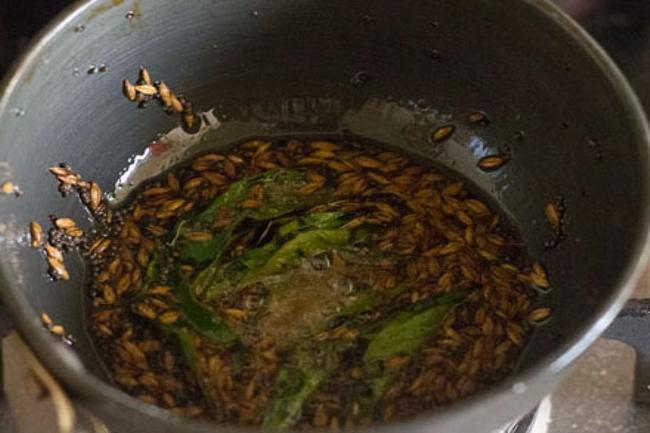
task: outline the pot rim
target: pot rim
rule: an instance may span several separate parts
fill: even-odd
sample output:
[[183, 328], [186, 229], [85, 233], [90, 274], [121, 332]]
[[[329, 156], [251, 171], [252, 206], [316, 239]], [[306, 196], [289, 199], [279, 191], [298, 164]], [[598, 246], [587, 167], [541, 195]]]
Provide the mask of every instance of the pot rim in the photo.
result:
[[[63, 382], [72, 393], [83, 401], [96, 402], [118, 413], [154, 418], [186, 431], [201, 433], [216, 432], [214, 423], [202, 423], [178, 417], [167, 411], [145, 403], [106, 383], [88, 372], [76, 356], [44, 332], [39, 317], [26, 315], [31, 308], [25, 296], [20, 292], [12, 289], [5, 275], [0, 275], [0, 290], [14, 324], [47, 369]], [[550, 352], [534, 367], [508, 377], [500, 383], [451, 406], [440, 413], [433, 415], [436, 421], [458, 416], [472, 407], [479, 405], [484, 399], [510, 395], [514, 396], [513, 385], [524, 384], [529, 387], [548, 381], [547, 376], [553, 376], [561, 372], [588, 348], [605, 330], [614, 319], [636, 287], [644, 271], [650, 255], [650, 197], [647, 197], [643, 212], [645, 237], [639, 239], [635, 248], [637, 253], [621, 277], [622, 284], [597, 316], [566, 343]], [[534, 13], [543, 15], [557, 25], [585, 51], [608, 80], [628, 112], [628, 118], [639, 146], [645, 145], [650, 156], [650, 129], [644, 110], [627, 80], [613, 61], [590, 35], [576, 22], [548, 0], [524, 0], [525, 5]], [[55, 36], [69, 27], [101, 0], [79, 0], [67, 8], [38, 33], [7, 74], [0, 88], [0, 114], [8, 110], [12, 93], [40, 58], [44, 50]], [[360, 427], [358, 431], [388, 432], [397, 427], [406, 431], [427, 431], [433, 420], [431, 415], [424, 414], [414, 418], [385, 426]], [[228, 425], [227, 430], [246, 432], [258, 430]], [[645, 164], [650, 168], [650, 157]]]

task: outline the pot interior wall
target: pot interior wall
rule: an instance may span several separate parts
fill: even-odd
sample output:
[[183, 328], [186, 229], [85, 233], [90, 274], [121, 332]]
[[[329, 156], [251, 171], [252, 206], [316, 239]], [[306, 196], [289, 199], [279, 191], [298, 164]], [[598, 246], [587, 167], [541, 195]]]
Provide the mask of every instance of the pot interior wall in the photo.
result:
[[[3, 197], [0, 211], [3, 275], [8, 284], [27, 298], [34, 312], [33, 327], [38, 326], [37, 313], [46, 311], [78, 339], [73, 349], [87, 369], [102, 375], [83, 324], [84, 274], [79, 257], [66, 258], [73, 278], [68, 282], [48, 283], [43, 255], [26, 247], [26, 229], [31, 219], [46, 224], [49, 213], [88, 221], [76, 198], [61, 199], [47, 167], [65, 161], [86, 178], [97, 180], [105, 191], [111, 191], [130, 158], [143, 152], [158, 135], [175, 127], [177, 119], [165, 116], [155, 104], [139, 111], [121, 95], [121, 80], [136, 78], [138, 65], [146, 65], [156, 79], [162, 79], [202, 110], [214, 109], [222, 124], [190, 151], [225, 145], [249, 136], [315, 132], [329, 134], [348, 132], [405, 148], [462, 174], [496, 202], [519, 226], [530, 252], [546, 264], [555, 289], [542, 300], [554, 308], [554, 320], [537, 334], [521, 368], [538, 368], [544, 358], [569, 348], [577, 335], [587, 330], [617, 293], [645, 235], [647, 191], [647, 153], [611, 78], [603, 75], [593, 57], [524, 2], [500, 0], [379, 1], [335, 0], [324, 2], [229, 0], [143, 0], [94, 2], [63, 23], [40, 48], [17, 77], [14, 89], [0, 108], [0, 175], [21, 187], [22, 198]], [[544, 251], [543, 243], [553, 236], [544, 219], [544, 205], [560, 194], [566, 199], [568, 239], [553, 251]], [[486, 174], [475, 167], [479, 157], [496, 152], [508, 145], [514, 158], [501, 170]], [[428, 137], [435, 128], [448, 122], [458, 126], [452, 141], [433, 145]], [[490, 126], [469, 125], [466, 114], [476, 109], [488, 112]], [[90, 66], [107, 64], [108, 72], [88, 74]], [[129, 9], [137, 13], [127, 20]], [[84, 24], [82, 33], [73, 29]], [[522, 130], [524, 139], [514, 138]]]

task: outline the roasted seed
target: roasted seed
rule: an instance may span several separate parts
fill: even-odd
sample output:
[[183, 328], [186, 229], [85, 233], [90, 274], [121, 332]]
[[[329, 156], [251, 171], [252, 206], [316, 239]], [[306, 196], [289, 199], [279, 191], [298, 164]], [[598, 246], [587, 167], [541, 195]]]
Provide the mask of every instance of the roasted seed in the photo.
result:
[[102, 198], [102, 193], [100, 188], [98, 184], [94, 182], [91, 182], [90, 189], [90, 207], [92, 210], [96, 210], [100, 206]]
[[163, 206], [162, 209], [169, 212], [174, 211], [182, 207], [186, 202], [184, 199], [175, 199], [167, 201]]
[[78, 227], [71, 227], [67, 229], [66, 228], [65, 233], [66, 235], [72, 237], [79, 237], [83, 236], [84, 232]]
[[491, 155], [483, 157], [479, 160], [478, 165], [482, 170], [487, 171], [491, 171], [499, 169], [509, 161], [508, 157], [504, 155]]
[[553, 229], [557, 231], [561, 228], [561, 214], [560, 210], [558, 206], [555, 202], [549, 202], [546, 206], [545, 213], [547, 220]]
[[63, 326], [59, 325], [55, 325], [50, 328], [50, 332], [55, 335], [60, 336], [64, 336], [65, 334], [65, 330]]
[[3, 194], [8, 195], [12, 194], [16, 192], [16, 188], [15, 185], [11, 182], [5, 182], [0, 185], [0, 190]]
[[530, 276], [531, 280], [534, 285], [542, 289], [549, 289], [550, 285], [546, 271], [542, 265], [538, 262], [534, 262]]
[[211, 184], [221, 186], [225, 185], [229, 182], [228, 181], [226, 177], [216, 172], [210, 171], [203, 171], [201, 174], [204, 178], [208, 180]]
[[183, 111], [183, 105], [179, 98], [176, 95], [172, 94], [171, 97], [171, 106], [176, 113], [182, 113]]
[[158, 195], [165, 194], [171, 191], [171, 189], [167, 187], [153, 187], [145, 190], [141, 195], [145, 197]]
[[153, 96], [157, 94], [157, 90], [153, 85], [143, 84], [141, 85], [136, 85], [135, 88], [136, 92], [146, 96]]
[[488, 207], [480, 201], [475, 199], [469, 199], [464, 202], [467, 209], [474, 214], [478, 216], [486, 216], [490, 214]]
[[48, 256], [47, 261], [49, 265], [51, 270], [55, 273], [56, 277], [63, 280], [69, 280], [70, 276], [67, 270], [62, 261], [56, 259], [56, 258]]
[[48, 328], [52, 326], [53, 325], [53, 321], [52, 320], [48, 314], [44, 312], [42, 312], [41, 315], [41, 320], [44, 326], [48, 327]]
[[179, 319], [182, 314], [180, 311], [169, 311], [160, 315], [159, 320], [164, 324], [170, 324], [174, 323]]
[[311, 147], [316, 150], [322, 150], [326, 151], [333, 152], [339, 149], [339, 146], [334, 143], [326, 141], [314, 141], [310, 143]]
[[172, 93], [171, 91], [164, 81], [160, 81], [158, 85], [158, 92], [160, 96], [160, 98], [165, 108], [168, 108], [172, 106]]
[[153, 84], [149, 71], [143, 66], [141, 66], [139, 72], [139, 78], [140, 80], [143, 84], [151, 86]]
[[131, 101], [135, 101], [137, 96], [136, 90], [134, 86], [130, 83], [128, 79], [124, 79], [126, 80], [123, 80], [123, 92], [126, 97]]
[[448, 139], [452, 136], [455, 131], [455, 126], [451, 125], [445, 125], [438, 128], [433, 132], [432, 137], [432, 141], [435, 143], [439, 143], [444, 141]]
[[138, 304], [135, 308], [136, 313], [139, 315], [149, 319], [156, 319], [157, 315], [157, 314], [154, 309], [150, 307], [145, 304]]
[[543, 308], [538, 308], [534, 310], [529, 314], [528, 319], [531, 323], [536, 324], [543, 322], [550, 317], [551, 313], [551, 309], [546, 307], [541, 307]]
[[172, 191], [180, 191], [180, 183], [178, 179], [174, 173], [169, 173], [167, 177], [167, 183], [169, 187]]
[[226, 160], [224, 164], [224, 174], [230, 178], [234, 178], [237, 174], [235, 164], [233, 163], [229, 160]]
[[40, 247], [43, 243], [43, 233], [41, 225], [35, 221], [30, 222], [31, 248], [36, 248]]
[[107, 238], [98, 238], [92, 243], [89, 249], [89, 253], [95, 255], [101, 254], [110, 246], [111, 242], [111, 240]]
[[74, 220], [70, 218], [57, 218], [54, 220], [54, 224], [57, 228], [62, 229], [67, 229], [76, 227], [76, 224]]
[[120, 295], [127, 291], [131, 284], [131, 278], [129, 274], [125, 274], [119, 278], [116, 284], [115, 288], [118, 295]]
[[473, 111], [475, 112], [471, 112], [468, 116], [468, 121], [471, 123], [476, 124], [480, 124], [485, 125], [489, 124], [489, 119], [486, 113], [482, 111]]
[[172, 288], [171, 286], [165, 286], [159, 285], [161, 286], [156, 286], [152, 287], [148, 290], [150, 294], [159, 295], [161, 295], [166, 294], [171, 292]]
[[187, 233], [184, 235], [187, 240], [195, 242], [204, 242], [212, 239], [213, 237], [212, 233], [206, 232], [190, 232], [192, 233]]
[[365, 156], [360, 156], [354, 159], [354, 161], [360, 166], [364, 168], [376, 169], [381, 168], [385, 165], [381, 162], [371, 157]]

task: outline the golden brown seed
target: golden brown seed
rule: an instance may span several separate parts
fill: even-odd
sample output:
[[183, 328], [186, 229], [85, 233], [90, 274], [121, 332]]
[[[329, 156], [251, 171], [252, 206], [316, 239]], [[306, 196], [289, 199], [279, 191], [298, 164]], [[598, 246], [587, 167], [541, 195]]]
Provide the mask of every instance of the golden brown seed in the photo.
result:
[[539, 288], [546, 289], [550, 287], [550, 285], [546, 271], [542, 265], [538, 262], [535, 262], [532, 267], [532, 272], [530, 273], [530, 277], [533, 284]]
[[62, 229], [67, 229], [76, 227], [76, 224], [74, 220], [70, 218], [58, 218], [54, 220], [54, 224], [57, 228]]
[[167, 177], [167, 183], [170, 189], [174, 191], [180, 191], [180, 183], [178, 179], [174, 173], [169, 173]]
[[522, 335], [521, 328], [517, 325], [515, 325], [511, 322], [510, 321], [506, 327], [506, 333], [509, 339], [516, 345], [521, 345], [522, 343]]
[[229, 154], [227, 157], [228, 160], [235, 164], [239, 165], [244, 163], [244, 160], [240, 157], [236, 155], [232, 154]]
[[102, 286], [103, 298], [107, 304], [111, 305], [112, 304], [116, 301], [116, 296], [115, 292], [111, 286], [109, 285], [104, 285]]
[[64, 280], [69, 280], [70, 276], [62, 261], [60, 261], [53, 257], [48, 256], [47, 261], [49, 265], [51, 270], [55, 273], [57, 278]]
[[190, 241], [197, 242], [204, 242], [212, 239], [213, 237], [212, 233], [206, 232], [191, 232], [193, 233], [189, 233], [185, 234], [185, 238]]
[[493, 262], [497, 260], [497, 256], [489, 251], [483, 249], [479, 249], [478, 252], [478, 254], [486, 260], [492, 262]]
[[123, 293], [128, 289], [131, 283], [131, 279], [130, 274], [126, 273], [118, 279], [116, 286], [115, 286], [117, 293], [121, 295]]
[[223, 161], [227, 158], [219, 154], [215, 153], [210, 153], [201, 156], [195, 159], [191, 167], [195, 170], [200, 171], [215, 163]]
[[65, 334], [65, 330], [63, 326], [59, 325], [55, 325], [50, 328], [50, 332], [55, 335], [60, 336], [66, 335]]
[[365, 156], [360, 156], [354, 159], [354, 161], [360, 166], [364, 168], [375, 169], [379, 169], [383, 167], [384, 165], [383, 163], [371, 157]]
[[151, 224], [146, 227], [146, 230], [155, 236], [164, 236], [167, 232], [167, 230], [162, 227], [155, 225], [151, 225]]
[[371, 171], [368, 171], [366, 174], [369, 178], [382, 185], [386, 185], [391, 183], [390, 182], [387, 178]]
[[59, 181], [65, 184], [73, 185], [77, 185], [81, 182], [78, 176], [73, 174], [68, 174], [70, 175], [60, 176], [58, 178]]
[[182, 120], [183, 124], [186, 128], [191, 130], [193, 128], [196, 119], [194, 114], [192, 111], [184, 110], [182, 117]]
[[[326, 162], [326, 164], [329, 168], [336, 171], [340, 173], [347, 172], [353, 169], [353, 168], [350, 164], [346, 162], [336, 161], [330, 161]], [[323, 160], [314, 160], [316, 164], [320, 164]], [[308, 165], [309, 163], [305, 164]]]
[[334, 143], [326, 141], [314, 141], [310, 143], [310, 145], [314, 150], [322, 150], [326, 151], [333, 152], [339, 149], [339, 146]]
[[546, 206], [545, 213], [547, 220], [554, 230], [559, 230], [561, 225], [561, 214], [559, 208], [555, 202], [549, 202]]
[[40, 247], [43, 243], [43, 233], [41, 225], [35, 221], [30, 222], [31, 248], [36, 248]]
[[172, 93], [171, 98], [171, 106], [176, 113], [180, 113], [183, 111], [183, 107], [182, 103], [178, 97]]
[[146, 85], [151, 85], [153, 84], [149, 71], [143, 66], [141, 66], [140, 69], [139, 73], [139, 77], [142, 83]]
[[386, 203], [382, 202], [377, 202], [373, 204], [379, 210], [395, 217], [399, 216], [399, 212], [396, 210], [390, 205]]
[[58, 166], [53, 166], [49, 168], [49, 171], [53, 174], [57, 176], [66, 176], [71, 174], [71, 172], [66, 168], [65, 168]]
[[211, 171], [203, 171], [201, 174], [204, 178], [208, 180], [211, 184], [219, 186], [226, 185], [228, 182], [227, 178], [219, 173]]
[[482, 111], [473, 111], [475, 112], [471, 112], [468, 116], [468, 120], [470, 123], [487, 125], [489, 123], [489, 119], [486, 113]]
[[205, 182], [205, 178], [201, 177], [196, 177], [189, 180], [183, 185], [183, 189], [187, 191], [191, 190], [198, 187], [199, 186], [203, 183]]
[[162, 286], [156, 286], [152, 287], [147, 291], [152, 294], [161, 295], [169, 293], [172, 290], [171, 286], [164, 286], [160, 285]]
[[225, 175], [231, 178], [235, 177], [237, 173], [236, 170], [235, 164], [234, 164], [229, 160], [227, 160], [224, 164], [224, 173]]
[[142, 193], [142, 196], [146, 196], [145, 197], [158, 195], [165, 194], [171, 191], [171, 189], [167, 187], [153, 187], [146, 190]]
[[449, 242], [439, 250], [438, 249], [437, 255], [443, 256], [446, 255], [452, 254], [459, 251], [463, 248], [463, 244], [459, 242]]
[[315, 192], [321, 188], [323, 186], [319, 183], [308, 183], [299, 189], [300, 194], [309, 195]]
[[269, 141], [261, 142], [263, 141], [258, 141], [259, 143], [254, 154], [253, 153], [253, 158], [258, 158], [266, 153], [269, 148], [271, 147], [272, 143]]
[[248, 209], [252, 209], [260, 207], [261, 203], [259, 200], [244, 200], [238, 204], [240, 208]]
[[309, 155], [311, 158], [322, 159], [326, 159], [333, 158], [337, 155], [333, 152], [324, 150], [317, 150], [315, 151]]
[[180, 311], [170, 311], [160, 315], [159, 320], [164, 324], [170, 324], [174, 323], [179, 319], [182, 314]]
[[164, 81], [160, 81], [159, 85], [158, 86], [158, 92], [160, 96], [160, 98], [165, 108], [171, 107], [172, 105], [172, 93], [171, 91]]
[[509, 161], [508, 157], [504, 155], [491, 155], [483, 157], [479, 160], [478, 165], [482, 170], [487, 171], [491, 171], [499, 169]]
[[537, 324], [544, 321], [550, 317], [551, 313], [551, 309], [546, 307], [541, 307], [543, 308], [538, 308], [534, 310], [529, 314], [528, 319], [531, 323], [536, 324]]
[[137, 96], [136, 90], [134, 86], [130, 83], [128, 79], [124, 79], [126, 80], [123, 80], [123, 92], [126, 97], [131, 101], [135, 101]]
[[65, 234], [72, 237], [79, 237], [83, 236], [84, 232], [78, 227], [72, 227], [65, 230]]
[[42, 312], [41, 315], [41, 320], [44, 326], [48, 327], [48, 328], [52, 326], [53, 325], [53, 321], [52, 320], [48, 314], [44, 312]]
[[298, 161], [298, 165], [319, 165], [324, 163], [324, 159], [310, 157], [306, 157], [299, 160]]
[[162, 209], [169, 212], [174, 211], [180, 208], [186, 203], [184, 199], [174, 199], [167, 202], [163, 205]]
[[107, 238], [98, 238], [92, 243], [88, 251], [92, 254], [100, 254], [104, 252], [110, 245], [111, 244], [111, 240]]
[[234, 308], [229, 308], [224, 310], [224, 313], [229, 316], [236, 319], [243, 320], [247, 318], [249, 314], [245, 311], [240, 309]]
[[462, 211], [457, 211], [456, 216], [460, 222], [466, 225], [466, 226], [470, 226], [474, 225], [474, 221], [469, 217], [469, 215]]
[[0, 190], [3, 194], [8, 195], [13, 194], [15, 191], [15, 185], [11, 182], [5, 182], [0, 185]]
[[474, 199], [469, 199], [464, 202], [467, 209], [474, 214], [478, 216], [486, 216], [490, 214], [490, 212], [488, 208], [485, 204], [478, 200]]
[[154, 309], [145, 304], [138, 304], [135, 309], [137, 314], [149, 319], [154, 319], [158, 316]]
[[451, 125], [445, 125], [438, 128], [433, 132], [432, 137], [432, 141], [435, 143], [439, 143], [444, 141], [448, 139], [452, 136], [455, 131], [455, 126]]
[[90, 206], [92, 210], [96, 210], [99, 206], [101, 203], [102, 197], [102, 193], [100, 188], [98, 184], [94, 182], [91, 182], [90, 191]]
[[147, 84], [144, 84], [140, 85], [136, 85], [135, 88], [136, 92], [146, 96], [153, 96], [157, 94], [157, 89], [152, 85]]

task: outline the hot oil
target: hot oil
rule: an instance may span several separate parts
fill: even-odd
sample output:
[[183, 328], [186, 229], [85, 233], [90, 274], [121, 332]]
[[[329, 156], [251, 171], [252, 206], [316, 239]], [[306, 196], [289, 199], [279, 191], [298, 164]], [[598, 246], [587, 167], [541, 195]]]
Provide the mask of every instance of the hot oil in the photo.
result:
[[[133, 244], [127, 235], [122, 242], [131, 255], [118, 246], [122, 260], [148, 275], [155, 248], [162, 249], [167, 269], [135, 291], [123, 283], [115, 307], [95, 297], [92, 309], [114, 309], [111, 334], [94, 332], [106, 351], [125, 355], [105, 358], [118, 383], [129, 389], [129, 371], [142, 369], [132, 362], [143, 352], [152, 365], [166, 364], [167, 353], [174, 353], [177, 368], [167, 372], [184, 385], [172, 397], [220, 421], [246, 420], [252, 423], [266, 423], [274, 409], [267, 402], [278, 398], [284, 376], [308, 367], [329, 378], [301, 402], [300, 418], [307, 423], [320, 423], [323, 399], [338, 398], [342, 405], [328, 410], [327, 417], [351, 422], [384, 421], [415, 414], [421, 410], [447, 405], [492, 383], [509, 372], [531, 329], [527, 319], [535, 294], [526, 282], [530, 263], [514, 226], [483, 190], [452, 169], [412, 151], [391, 155], [391, 147], [350, 135], [309, 135], [264, 138], [237, 143], [218, 156], [209, 156], [214, 164], [196, 171], [201, 156], [146, 183], [114, 211], [137, 226], [143, 240]], [[321, 182], [307, 194], [329, 191], [333, 195], [317, 204], [298, 208], [261, 223], [254, 220], [254, 212], [265, 194], [243, 197], [218, 220], [231, 221], [243, 207], [252, 209], [234, 230], [232, 247], [202, 264], [190, 263], [173, 251], [189, 239], [212, 239], [228, 229], [227, 223], [217, 230], [203, 223], [190, 222], [183, 228], [178, 221], [193, 219], [218, 197], [226, 195], [236, 180], [284, 168], [307, 176], [305, 182]], [[240, 287], [248, 272], [267, 269], [268, 257], [239, 276], [217, 281], [222, 292], [208, 298], [203, 288], [188, 298], [179, 291], [174, 269], [178, 267], [190, 283], [216, 262], [221, 273], [231, 265], [240, 270], [245, 252], [279, 244], [273, 255], [303, 234], [319, 230], [315, 226], [280, 236], [281, 228], [299, 218], [335, 211], [344, 214], [336, 227], [358, 240], [313, 249], [305, 242], [280, 271], [259, 275]], [[390, 324], [396, 326], [435, 308], [437, 302], [453, 302], [425, 339], [392, 354], [391, 346], [398, 347], [420, 328], [399, 331], [400, 338], [390, 345], [372, 341]], [[395, 368], [403, 391], [377, 396], [372, 413], [359, 413], [355, 405], [369, 390], [370, 383]], [[459, 369], [439, 372], [441, 379], [430, 378], [429, 369], [443, 358]], [[187, 309], [187, 302], [199, 303], [215, 317], [206, 322]], [[432, 397], [428, 407], [409, 404], [412, 394], [406, 388]], [[153, 403], [165, 404], [155, 387], [139, 386]], [[270, 168], [259, 169], [256, 153], [272, 152]], [[160, 348], [149, 353], [132, 347], [152, 341], [160, 341]], [[207, 337], [216, 333], [215, 322], [230, 329], [229, 334], [220, 329], [218, 345]], [[157, 246], [142, 256], [144, 240]], [[188, 343], [198, 352], [188, 362]], [[237, 408], [229, 415], [217, 409], [223, 406]], [[94, 266], [110, 266], [110, 257]], [[226, 334], [238, 343], [223, 343]], [[201, 358], [208, 364], [187, 365]], [[468, 206], [467, 200], [488, 204]], [[242, 407], [255, 407], [254, 415]], [[122, 284], [118, 274], [112, 284]], [[329, 165], [329, 158], [343, 162]], [[291, 187], [282, 192], [291, 196]]]

